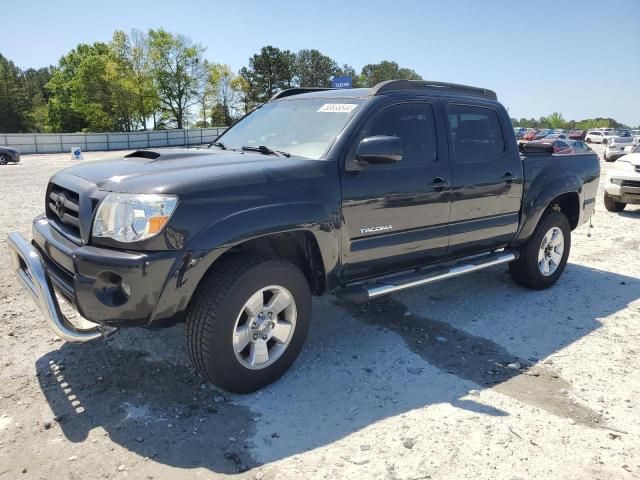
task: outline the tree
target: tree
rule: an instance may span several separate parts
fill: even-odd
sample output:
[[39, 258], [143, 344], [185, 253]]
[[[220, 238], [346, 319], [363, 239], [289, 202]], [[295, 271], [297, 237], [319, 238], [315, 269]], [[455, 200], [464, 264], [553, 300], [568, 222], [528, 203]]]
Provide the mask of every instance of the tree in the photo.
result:
[[29, 131], [40, 132], [48, 131], [48, 124], [47, 105], [49, 97], [49, 93], [45, 87], [50, 80], [54, 69], [53, 67], [45, 67], [37, 69], [30, 68], [22, 72], [22, 76], [27, 97], [30, 103], [28, 114]]
[[227, 126], [231, 124], [234, 117], [237, 117], [237, 110], [241, 93], [238, 89], [240, 85], [230, 66], [225, 64], [214, 64], [212, 67], [212, 74], [213, 96], [216, 104], [222, 106], [218, 111], [223, 112], [222, 119], [215, 120], [222, 120], [223, 123], [217, 123], [212, 119], [212, 126]]
[[362, 86], [368, 87], [372, 87], [383, 81], [396, 79], [421, 80], [421, 76], [411, 69], [405, 68], [400, 68], [397, 62], [383, 61], [378, 64], [368, 64], [363, 67], [361, 75]]
[[234, 89], [237, 93], [245, 115], [249, 113], [254, 108], [259, 104], [258, 97], [258, 91], [252, 80], [252, 75], [247, 67], [242, 67], [237, 77], [235, 77], [232, 84]]
[[546, 119], [549, 128], [564, 128], [566, 123], [562, 115], [563, 114], [561, 114], [557, 112], [552, 112]]
[[160, 108], [157, 90], [153, 81], [152, 70], [149, 52], [148, 37], [145, 33], [134, 29], [129, 35], [121, 31], [115, 31], [110, 45], [114, 52], [115, 58], [119, 65], [120, 78], [122, 82], [121, 87], [127, 89], [127, 96], [131, 101], [131, 110], [134, 127], [142, 126], [145, 130], [147, 126], [147, 120]]
[[59, 64], [47, 86], [50, 93], [48, 115], [50, 125], [53, 131], [73, 132], [82, 130], [87, 131], [111, 131], [124, 129], [126, 125], [118, 108], [114, 108], [113, 100], [119, 96], [115, 93], [118, 87], [113, 84], [114, 60], [110, 46], [104, 43], [97, 42], [92, 45], [81, 44], [59, 60]]
[[0, 132], [22, 132], [28, 130], [29, 119], [28, 116], [30, 104], [22, 77], [20, 69], [10, 61], [0, 54]]
[[297, 53], [295, 61], [295, 72], [297, 84], [302, 87], [310, 86], [311, 87], [331, 87], [331, 78], [335, 75], [338, 70], [337, 63], [329, 57], [314, 49], [303, 49]]
[[253, 91], [251, 96], [261, 103], [267, 102], [278, 90], [294, 87], [296, 55], [287, 50], [283, 51], [273, 46], [266, 46], [261, 49], [260, 53], [253, 55], [249, 60], [249, 68], [245, 69], [242, 73], [246, 78]]
[[201, 85], [203, 46], [193, 43], [189, 38], [179, 35], [174, 35], [162, 29], [150, 29], [148, 34], [149, 40], [149, 54], [154, 82], [156, 86], [161, 107], [178, 128], [184, 128], [191, 107], [197, 102], [198, 86]]

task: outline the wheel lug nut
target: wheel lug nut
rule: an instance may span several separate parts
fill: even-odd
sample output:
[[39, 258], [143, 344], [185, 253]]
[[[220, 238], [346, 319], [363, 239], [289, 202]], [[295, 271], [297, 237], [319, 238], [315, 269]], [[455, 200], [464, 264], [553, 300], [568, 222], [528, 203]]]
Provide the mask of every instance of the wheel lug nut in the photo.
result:
[[254, 334], [253, 337], [254, 340], [257, 340], [259, 336], [257, 335], [259, 334]]
[[257, 327], [257, 323], [255, 322], [254, 322], [251, 324], [251, 328], [254, 329], [258, 328]]
[[264, 315], [263, 312], [260, 312], [258, 315], [259, 318], [263, 318]]
[[268, 313], [269, 318], [272, 318], [273, 317], [273, 313], [271, 312]]
[[267, 339], [267, 335], [262, 335], [262, 339], [265, 340]]

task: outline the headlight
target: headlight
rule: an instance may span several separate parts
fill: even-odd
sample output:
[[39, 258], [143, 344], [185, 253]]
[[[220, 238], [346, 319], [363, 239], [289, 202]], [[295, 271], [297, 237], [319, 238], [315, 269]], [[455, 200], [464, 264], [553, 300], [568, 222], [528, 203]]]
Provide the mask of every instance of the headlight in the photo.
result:
[[133, 242], [150, 238], [161, 232], [168, 222], [177, 205], [178, 198], [172, 195], [109, 193], [99, 204], [94, 221], [92, 233], [94, 237], [110, 238], [122, 242]]

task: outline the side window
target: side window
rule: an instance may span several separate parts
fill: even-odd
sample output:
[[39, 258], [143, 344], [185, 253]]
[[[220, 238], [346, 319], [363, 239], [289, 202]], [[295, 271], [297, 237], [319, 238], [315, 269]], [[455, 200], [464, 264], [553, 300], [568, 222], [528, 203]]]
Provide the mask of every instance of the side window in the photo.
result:
[[503, 134], [498, 115], [493, 109], [475, 106], [455, 104], [448, 104], [448, 114], [450, 135], [457, 163], [468, 163], [489, 161], [497, 155], [505, 151], [505, 146]]
[[430, 104], [417, 102], [392, 105], [384, 108], [373, 117], [365, 127], [358, 140], [372, 136], [385, 135], [398, 137], [401, 141], [403, 149], [403, 157], [397, 166], [405, 166], [423, 164], [434, 164], [437, 160], [437, 146], [435, 124], [433, 109]]

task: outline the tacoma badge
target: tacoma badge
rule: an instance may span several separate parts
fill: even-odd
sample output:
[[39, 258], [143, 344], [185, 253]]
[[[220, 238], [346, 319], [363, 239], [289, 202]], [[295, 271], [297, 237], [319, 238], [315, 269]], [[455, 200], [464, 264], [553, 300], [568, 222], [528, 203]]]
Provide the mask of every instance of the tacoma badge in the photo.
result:
[[360, 233], [364, 234], [367, 233], [372, 233], [385, 231], [393, 229], [392, 225], [388, 224], [390, 225], [383, 225], [371, 227], [365, 227], [360, 229]]

